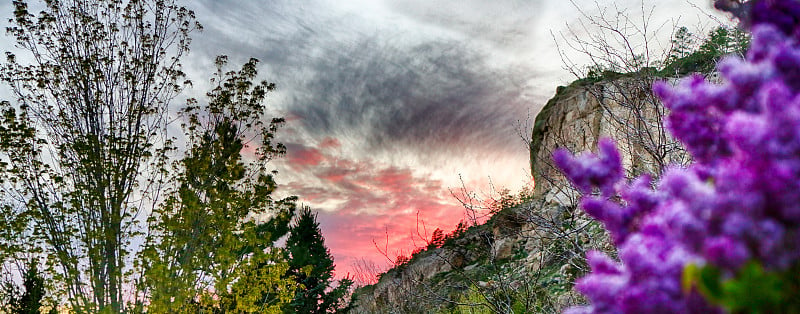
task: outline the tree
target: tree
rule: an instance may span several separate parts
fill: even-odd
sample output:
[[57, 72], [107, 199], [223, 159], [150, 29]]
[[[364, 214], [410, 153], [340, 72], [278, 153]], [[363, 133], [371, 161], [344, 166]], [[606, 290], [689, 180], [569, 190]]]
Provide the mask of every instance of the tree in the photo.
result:
[[439, 228], [436, 228], [433, 233], [430, 240], [427, 245], [427, 249], [431, 249], [441, 247], [444, 243], [446, 239], [445, 238], [444, 231]]
[[[257, 59], [251, 59], [238, 71], [223, 71], [228, 59], [223, 56], [216, 59], [217, 72], [210, 81], [217, 84], [208, 94], [209, 102], [201, 107], [192, 99], [181, 111], [186, 137], [191, 146], [185, 156], [174, 166], [181, 170], [172, 181], [177, 183], [176, 189], [169, 192], [165, 202], [151, 215], [147, 249], [144, 253], [144, 277], [143, 288], [149, 297], [149, 310], [194, 309], [197, 301], [203, 299], [224, 309], [250, 312], [278, 309], [291, 298], [292, 282], [280, 278], [288, 267], [279, 251], [273, 247], [274, 242], [288, 231], [288, 225], [295, 209], [296, 196], [274, 201], [271, 195], [277, 187], [272, 174], [266, 167], [270, 160], [285, 153], [285, 146], [273, 142], [275, 130], [285, 121], [278, 117], [266, 126], [262, 121], [263, 102], [268, 92], [274, 89], [274, 85], [265, 81], [255, 84]], [[244, 148], [256, 144], [257, 148], [251, 161], [245, 163]]]
[[[653, 11], [642, 8], [642, 17], [634, 16], [615, 7], [609, 9], [598, 6], [596, 15], [577, 7], [583, 20], [566, 36], [561, 36], [571, 52], [561, 51], [566, 68], [576, 75], [577, 80], [566, 87], [560, 87], [552, 100], [541, 110], [534, 123], [531, 145], [532, 172], [536, 180], [536, 194], [545, 205], [528, 212], [524, 217], [558, 245], [545, 253], [559, 258], [573, 270], [573, 280], [590, 270], [585, 258], [587, 251], [595, 249], [614, 255], [608, 234], [597, 221], [582, 211], [576, 210], [582, 193], [572, 187], [553, 162], [553, 154], [559, 147], [576, 151], [595, 149], [599, 138], [605, 136], [614, 138], [619, 145], [627, 177], [648, 173], [657, 178], [671, 165], [686, 165], [692, 161], [683, 144], [672, 136], [664, 125], [668, 110], [652, 91], [653, 81], [696, 73], [709, 74], [723, 54], [743, 52], [747, 36], [740, 30], [722, 25], [705, 37], [693, 35], [686, 27], [673, 27], [671, 41], [665, 46], [658, 39], [658, 28], [654, 28], [650, 16]], [[569, 57], [582, 56], [589, 60], [588, 66], [574, 64]], [[573, 99], [578, 99], [579, 106], [568, 106]]]
[[[15, 314], [38, 314], [45, 307], [43, 303], [46, 292], [45, 282], [39, 270], [35, 261], [32, 260], [21, 270], [23, 279], [22, 286], [24, 290], [20, 291], [11, 281], [6, 282], [3, 293], [6, 293], [5, 301], [7, 304], [3, 309]], [[51, 307], [50, 313], [55, 313], [55, 307]]]
[[[682, 32], [686, 28], [682, 28], [674, 35], [673, 44], [673, 48], [669, 55], [668, 59], [660, 73], [664, 75], [687, 75], [693, 73], [710, 73], [714, 71], [717, 63], [723, 56], [730, 55], [745, 56], [746, 49], [749, 45], [749, 35], [745, 32], [737, 28], [719, 26], [713, 30], [701, 41], [699, 45], [685, 44], [678, 44], [687, 40], [683, 36], [688, 33]], [[677, 49], [683, 46], [691, 48], [689, 49]]]
[[[181, 70], [180, 59], [189, 49], [191, 31], [201, 28], [191, 11], [170, 0], [98, 0], [44, 1], [37, 16], [29, 12], [27, 1], [15, 0], [12, 26], [7, 30], [25, 54], [22, 58], [9, 52], [0, 72], [0, 79], [10, 86], [17, 103], [0, 102], [0, 263], [14, 263], [25, 253], [47, 258], [43, 275], [58, 290], [53, 293], [67, 301], [68, 310], [79, 313], [117, 313], [133, 311], [162, 311], [168, 308], [240, 312], [277, 311], [293, 297], [293, 282], [282, 277], [288, 268], [281, 251], [272, 244], [287, 231], [295, 206], [296, 197], [274, 200], [271, 195], [277, 186], [266, 164], [286, 151], [273, 137], [283, 119], [264, 120], [264, 99], [275, 86], [265, 82], [255, 83], [257, 60], [251, 59], [238, 71], [223, 72], [227, 59], [219, 57], [207, 105], [191, 99], [179, 110], [172, 101], [189, 82]], [[181, 121], [185, 135], [179, 139], [172, 134], [171, 121]]]
[[286, 245], [289, 263], [289, 269], [287, 273], [298, 283], [300, 288], [292, 302], [292, 310], [287, 312], [300, 313], [329, 313], [339, 311], [345, 304], [344, 297], [352, 284], [352, 280], [346, 279], [339, 280], [337, 285], [333, 288], [333, 272], [334, 268], [333, 259], [329, 251], [325, 246], [323, 237], [314, 213], [308, 207], [304, 207], [300, 212], [295, 225], [291, 229]]
[[672, 37], [671, 44], [671, 49], [667, 58], [667, 63], [670, 63], [680, 59], [686, 57], [691, 54], [694, 49], [694, 41], [693, 34], [689, 31], [687, 27], [683, 26], [678, 28], [675, 32]]
[[746, 58], [728, 57], [721, 61], [720, 80], [707, 80], [698, 74], [675, 82], [654, 83], [654, 91], [671, 111], [667, 118], [672, 134], [684, 143], [695, 159], [688, 167], [670, 169], [656, 181], [646, 174], [629, 181], [624, 177], [620, 153], [611, 139], [601, 140], [596, 154], [574, 156], [562, 149], [553, 158], [575, 186], [585, 194], [582, 204], [584, 210], [602, 222], [611, 234], [619, 253], [617, 258], [592, 251], [587, 257], [593, 271], [575, 285], [591, 301], [591, 305], [570, 309], [570, 313], [626, 312], [714, 313], [800, 313], [800, 258], [796, 233], [800, 228], [798, 211], [800, 180], [800, 133], [786, 130], [797, 130], [800, 123], [797, 74], [800, 67], [798, 43], [800, 26], [800, 3], [791, 0], [757, 1], [716, 1], [717, 7], [733, 13], [743, 25], [752, 27], [754, 45], [747, 51]]
[[0, 140], [0, 172], [6, 201], [12, 200], [11, 217], [28, 219], [26, 247], [40, 249], [50, 260], [50, 272], [63, 286], [73, 310], [123, 312], [123, 272], [139, 214], [146, 212], [159, 193], [159, 176], [170, 142], [165, 136], [169, 103], [182, 88], [184, 76], [180, 69], [179, 59], [188, 49], [190, 32], [198, 27], [193, 12], [170, 1], [45, 1], [37, 17], [30, 14], [26, 0], [13, 0], [14, 16], [8, 32], [28, 55], [31, 64], [21, 64], [14, 54], [9, 53], [1, 75], [17, 98], [18, 106], [2, 103], [4, 133]]
[[[599, 105], [601, 112], [598, 126], [593, 138], [603, 135], [613, 137], [618, 142], [631, 177], [648, 172], [658, 177], [669, 164], [687, 165], [691, 158], [681, 143], [671, 136], [666, 130], [663, 119], [668, 111], [652, 92], [653, 81], [696, 73], [710, 74], [714, 70], [718, 60], [729, 53], [742, 55], [748, 44], [747, 34], [735, 27], [720, 25], [703, 38], [694, 38], [688, 28], [673, 26], [671, 44], [663, 45], [659, 40], [659, 34], [666, 24], [655, 27], [652, 17], [655, 7], [646, 8], [642, 1], [641, 18], [615, 6], [610, 8], [597, 5], [595, 15], [573, 3], [579, 12], [581, 20], [577, 27], [568, 25], [569, 33], [561, 36], [571, 53], [558, 49], [566, 68], [579, 79], [570, 86], [588, 90], [587, 96]], [[589, 60], [588, 66], [571, 61], [576, 56]], [[561, 176], [549, 165], [548, 176]], [[538, 154], [549, 160], [552, 150]], [[573, 145], [570, 149], [583, 150], [593, 146], [582, 147]], [[557, 143], [559, 147], [570, 143]], [[533, 173], [538, 179], [541, 174]]]

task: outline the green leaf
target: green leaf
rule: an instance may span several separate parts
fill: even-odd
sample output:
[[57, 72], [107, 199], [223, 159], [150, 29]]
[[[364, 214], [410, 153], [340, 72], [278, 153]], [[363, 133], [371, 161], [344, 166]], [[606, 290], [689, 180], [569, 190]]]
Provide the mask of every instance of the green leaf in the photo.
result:
[[719, 269], [711, 265], [705, 265], [700, 271], [699, 275], [698, 288], [702, 294], [708, 298], [713, 301], [718, 302], [723, 299], [723, 291], [720, 280], [721, 276], [721, 273]]
[[765, 272], [761, 265], [757, 262], [751, 261], [741, 268], [737, 277], [722, 284], [725, 297], [723, 301], [723, 305], [730, 310], [735, 312], [744, 310], [757, 313], [772, 312], [780, 308], [783, 301], [783, 286], [781, 278], [775, 273]]

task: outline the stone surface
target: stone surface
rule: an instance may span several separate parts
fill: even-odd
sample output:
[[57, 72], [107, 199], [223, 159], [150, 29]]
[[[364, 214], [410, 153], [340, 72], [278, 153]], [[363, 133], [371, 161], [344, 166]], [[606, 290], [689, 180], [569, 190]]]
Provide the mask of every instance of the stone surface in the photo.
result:
[[652, 78], [632, 76], [589, 84], [576, 84], [558, 89], [558, 93], [549, 101], [536, 117], [532, 134], [531, 151], [531, 170], [536, 182], [535, 194], [549, 202], [560, 204], [576, 204], [578, 196], [557, 169], [552, 165], [552, 153], [559, 148], [566, 148], [572, 152], [595, 151], [598, 139], [602, 137], [609, 137], [616, 141], [629, 177], [644, 173], [660, 173], [663, 167], [672, 164], [687, 164], [689, 157], [681, 145], [670, 136], [663, 126], [662, 120], [667, 111], [650, 91], [650, 84]]

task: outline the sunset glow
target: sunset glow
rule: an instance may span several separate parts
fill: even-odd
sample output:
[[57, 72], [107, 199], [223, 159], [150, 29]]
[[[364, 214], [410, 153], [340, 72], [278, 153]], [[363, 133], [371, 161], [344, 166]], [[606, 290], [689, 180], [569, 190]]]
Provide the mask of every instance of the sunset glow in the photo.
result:
[[[465, 188], [489, 199], [504, 188], [514, 192], [531, 185], [527, 140], [534, 117], [559, 86], [574, 80], [563, 68], [550, 31], [557, 32], [576, 19], [575, 8], [566, 1], [431, 1], [411, 0], [389, 1], [267, 1], [204, 0], [188, 2], [205, 28], [193, 36], [191, 53], [181, 62], [194, 85], [181, 96], [202, 98], [210, 83], [205, 79], [212, 72], [215, 55], [230, 55], [230, 64], [238, 66], [251, 57], [259, 59], [260, 78], [276, 84], [277, 90], [266, 98], [268, 114], [288, 120], [276, 139], [287, 146], [287, 156], [273, 161], [280, 196], [298, 195], [299, 202], [316, 210], [327, 245], [335, 259], [338, 278], [354, 272], [353, 264], [363, 259], [387, 269], [390, 259], [424, 245], [424, 237], [439, 228], [447, 233], [468, 216], [455, 196]], [[680, 23], [690, 25], [710, 6], [710, 1], [696, 1], [698, 8], [679, 0], [657, 2], [659, 16], [672, 17], [685, 13]], [[8, 2], [0, 5], [0, 16], [9, 17], [13, 8]], [[1, 39], [2, 50], [14, 49], [9, 38]], [[638, 6], [640, 1], [617, 1], [620, 6]], [[10, 99], [8, 93], [0, 89], [0, 99]], [[595, 3], [581, 0], [577, 6]], [[388, 250], [388, 259], [380, 250]]]

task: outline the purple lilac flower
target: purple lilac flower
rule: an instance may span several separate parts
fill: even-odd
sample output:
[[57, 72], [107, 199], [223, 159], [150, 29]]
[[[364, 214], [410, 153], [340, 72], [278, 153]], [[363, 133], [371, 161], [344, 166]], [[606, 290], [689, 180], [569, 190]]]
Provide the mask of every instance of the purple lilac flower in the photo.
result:
[[[554, 160], [575, 186], [585, 194], [581, 204], [586, 212], [603, 223], [612, 236], [619, 251], [619, 263], [599, 252], [586, 254], [593, 272], [578, 281], [576, 288], [592, 301], [590, 306], [569, 309], [569, 313], [641, 313], [645, 312], [686, 313], [704, 313], [719, 311], [707, 303], [697, 291], [681, 289], [681, 275], [688, 263], [712, 265], [730, 276], [749, 261], [755, 260], [768, 271], [782, 271], [800, 263], [800, 1], [790, 0], [750, 1], [728, 10], [742, 17], [745, 25], [752, 25], [753, 43], [745, 60], [729, 57], [723, 59], [717, 66], [724, 81], [719, 85], [708, 82], [698, 75], [687, 78], [675, 85], [664, 82], [654, 83], [654, 91], [670, 111], [665, 127], [693, 154], [695, 163], [684, 169], [667, 169], [653, 190], [650, 177], [640, 177], [625, 185], [619, 154], [609, 139], [599, 141], [597, 155], [585, 153], [575, 158], [562, 149], [554, 154]], [[593, 195], [594, 187], [602, 193]]]
[[599, 139], [598, 146], [598, 155], [591, 158], [571, 158], [571, 154], [567, 151], [563, 149], [557, 150], [554, 154], [554, 160], [557, 166], [561, 168], [578, 188], [584, 193], [590, 193], [593, 186], [600, 188], [604, 196], [610, 196], [614, 191], [614, 185], [623, 178], [623, 170], [618, 152], [613, 141], [607, 138]]

